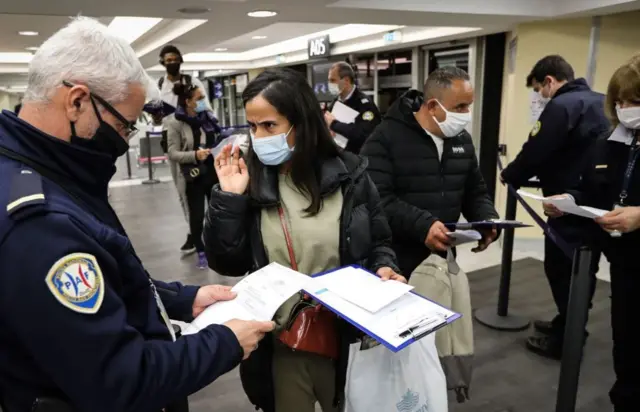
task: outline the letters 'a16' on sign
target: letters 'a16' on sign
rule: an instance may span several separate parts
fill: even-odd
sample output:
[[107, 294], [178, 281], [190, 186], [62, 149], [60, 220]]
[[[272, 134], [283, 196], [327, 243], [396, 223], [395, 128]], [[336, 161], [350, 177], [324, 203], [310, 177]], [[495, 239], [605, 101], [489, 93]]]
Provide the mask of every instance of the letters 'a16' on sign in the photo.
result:
[[309, 39], [308, 44], [308, 54], [309, 58], [322, 57], [328, 57], [330, 54], [330, 47], [329, 34], [318, 38]]

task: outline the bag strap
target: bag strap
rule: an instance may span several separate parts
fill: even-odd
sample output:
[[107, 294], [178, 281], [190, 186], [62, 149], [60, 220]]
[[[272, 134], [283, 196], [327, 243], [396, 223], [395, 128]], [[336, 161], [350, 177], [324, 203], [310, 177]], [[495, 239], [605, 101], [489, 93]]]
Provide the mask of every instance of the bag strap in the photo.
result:
[[287, 225], [284, 211], [282, 206], [278, 206], [278, 212], [283, 231], [289, 255], [291, 266], [293, 270], [298, 271], [297, 263], [295, 258], [295, 254], [293, 248], [291, 236]]

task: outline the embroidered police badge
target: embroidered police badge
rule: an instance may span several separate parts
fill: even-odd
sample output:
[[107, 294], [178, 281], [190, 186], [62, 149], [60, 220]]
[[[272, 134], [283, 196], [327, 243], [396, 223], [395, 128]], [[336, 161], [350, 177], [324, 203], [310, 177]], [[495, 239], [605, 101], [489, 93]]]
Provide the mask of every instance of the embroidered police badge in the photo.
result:
[[100, 308], [103, 301], [105, 287], [102, 273], [94, 256], [82, 253], [74, 253], [66, 256], [57, 261], [50, 270], [46, 278], [47, 285], [54, 296], [61, 304], [78, 313], [95, 314]]
[[537, 135], [541, 128], [541, 122], [539, 121], [537, 121], [530, 133], [532, 137]]

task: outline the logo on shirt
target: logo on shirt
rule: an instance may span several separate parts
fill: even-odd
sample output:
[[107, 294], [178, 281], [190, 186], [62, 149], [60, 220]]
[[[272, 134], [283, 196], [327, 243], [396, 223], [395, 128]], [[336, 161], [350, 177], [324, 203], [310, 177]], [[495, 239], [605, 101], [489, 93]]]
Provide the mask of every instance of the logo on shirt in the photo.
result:
[[369, 111], [366, 111], [362, 116], [363, 120], [368, 121], [370, 121], [374, 119], [374, 115], [373, 112]]
[[82, 253], [74, 253], [66, 256], [57, 261], [50, 270], [45, 280], [51, 292], [58, 301], [68, 308], [76, 312], [87, 314], [95, 314], [99, 309], [102, 303], [104, 296], [104, 282], [102, 273], [94, 256]]
[[541, 122], [539, 121], [538, 120], [532, 129], [530, 133], [531, 137], [536, 136], [539, 132], [541, 128]]
[[456, 146], [452, 147], [453, 154], [464, 154], [465, 152], [464, 146]]

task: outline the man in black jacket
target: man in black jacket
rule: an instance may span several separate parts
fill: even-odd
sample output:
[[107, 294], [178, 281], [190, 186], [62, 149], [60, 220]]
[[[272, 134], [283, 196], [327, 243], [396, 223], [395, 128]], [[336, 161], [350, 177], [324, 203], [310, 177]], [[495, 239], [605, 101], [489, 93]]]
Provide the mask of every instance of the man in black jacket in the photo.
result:
[[[579, 184], [589, 148], [597, 138], [609, 129], [609, 123], [604, 114], [604, 95], [592, 91], [584, 79], [574, 79], [574, 72], [570, 64], [561, 56], [551, 55], [538, 61], [527, 78], [527, 86], [541, 94], [543, 99], [549, 100], [530, 133], [529, 138], [516, 158], [501, 174], [501, 179], [517, 188], [526, 184], [531, 177], [538, 176], [544, 196], [551, 196], [565, 193]], [[526, 348], [537, 354], [554, 359], [561, 359], [564, 330], [568, 304], [572, 270], [572, 261], [550, 238], [545, 238], [545, 271], [559, 314], [551, 321], [536, 321], [533, 326], [540, 335], [529, 337]], [[585, 225], [589, 221], [571, 215], [549, 219], [549, 224], [569, 245], [579, 245], [585, 237]], [[594, 253], [592, 264], [592, 296], [595, 289], [595, 278], [601, 253]]]
[[[337, 97], [332, 103], [329, 111], [325, 112], [325, 120], [329, 128], [334, 134], [338, 134], [347, 140], [345, 149], [349, 151], [357, 154], [365, 141], [381, 121], [380, 113], [373, 100], [358, 89], [355, 83], [355, 73], [351, 66], [345, 62], [338, 62], [330, 68], [328, 80], [330, 93]], [[359, 113], [353, 123], [345, 123], [338, 120], [330, 113], [337, 101], [344, 104]]]
[[[415, 90], [407, 93], [392, 105], [386, 117], [363, 146], [361, 154], [369, 158], [369, 173], [378, 188], [393, 234], [393, 248], [396, 253], [402, 273], [407, 279], [416, 267], [434, 251], [443, 252], [449, 244], [445, 223], [457, 223], [462, 213], [469, 222], [499, 218], [480, 172], [471, 136], [464, 130], [471, 118], [470, 107], [473, 102], [473, 90], [466, 71], [453, 67], [444, 67], [434, 71], [426, 81], [423, 94]], [[475, 251], [485, 250], [497, 236], [496, 230], [487, 230]]]

